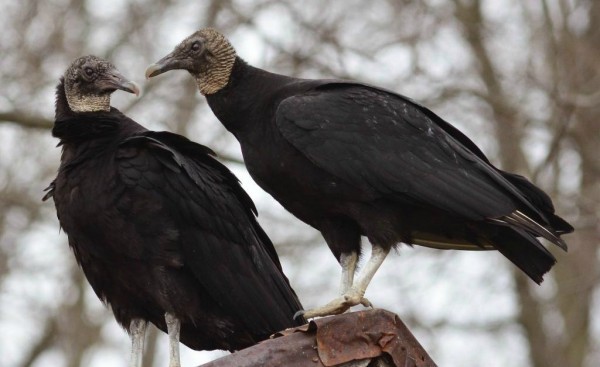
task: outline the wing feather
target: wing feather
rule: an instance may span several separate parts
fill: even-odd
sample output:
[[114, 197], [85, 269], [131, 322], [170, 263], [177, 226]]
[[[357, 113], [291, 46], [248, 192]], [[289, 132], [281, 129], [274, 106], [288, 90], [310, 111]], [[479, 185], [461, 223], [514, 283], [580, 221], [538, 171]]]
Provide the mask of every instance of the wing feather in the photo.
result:
[[[516, 210], [524, 213], [544, 230], [523, 227], [538, 236], [550, 237], [548, 233], [555, 223], [560, 225], [556, 233], [563, 233], [573, 229], [557, 216], [547, 195], [523, 178], [496, 169], [470, 139], [429, 110], [398, 94], [366, 85], [336, 81], [319, 86], [308, 92], [286, 98], [279, 105], [276, 112], [276, 124], [282, 135], [317, 166], [375, 197], [404, 201], [408, 199], [418, 204], [434, 207], [471, 220], [487, 220], [510, 217]], [[513, 221], [510, 225], [523, 226]]]
[[431, 205], [443, 210], [475, 220], [508, 215], [520, 205], [531, 206], [520, 198], [517, 190], [513, 193], [508, 193], [514, 188], [506, 182], [499, 184], [497, 176], [486, 162], [463, 146], [411, 103], [383, 91], [373, 90], [363, 86], [348, 85], [343, 87], [312, 92], [287, 98], [277, 108], [276, 123], [283, 136], [318, 166], [351, 184], [376, 196], [392, 199], [409, 198], [424, 205]]
[[184, 264], [220, 306], [238, 315], [255, 333], [289, 326], [293, 315], [301, 306], [283, 273], [273, 245], [256, 221], [254, 205], [233, 174], [208, 154], [208, 149], [173, 134], [146, 132], [125, 140], [121, 145], [118, 157], [120, 178], [134, 192], [151, 191], [160, 209], [160, 218], [174, 224], [179, 234], [178, 250]]

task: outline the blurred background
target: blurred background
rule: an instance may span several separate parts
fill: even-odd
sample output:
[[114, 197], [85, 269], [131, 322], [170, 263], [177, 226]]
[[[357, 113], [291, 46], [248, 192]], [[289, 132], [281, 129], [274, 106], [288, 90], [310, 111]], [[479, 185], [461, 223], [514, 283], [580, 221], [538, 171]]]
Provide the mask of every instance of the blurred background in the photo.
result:
[[[52, 202], [41, 202], [42, 191], [56, 174], [60, 151], [50, 133], [54, 115], [54, 88], [71, 60], [88, 53], [111, 59], [125, 75], [139, 82], [145, 90], [141, 98], [117, 91], [112, 104], [150, 129], [175, 131], [213, 148], [240, 179], [259, 207], [260, 221], [274, 240], [288, 276], [307, 309], [325, 303], [337, 292], [340, 269], [318, 233], [291, 216], [251, 181], [243, 165], [238, 143], [220, 126], [186, 72], [173, 72], [144, 82], [144, 68], [170, 51], [183, 38], [201, 27], [214, 26], [229, 36], [239, 55], [255, 66], [298, 77], [351, 78], [389, 88], [425, 104], [470, 136], [499, 167], [528, 176], [553, 197], [558, 213], [573, 224], [577, 232], [567, 236], [569, 254], [553, 251], [559, 260], [541, 287], [528, 280], [498, 253], [449, 252], [403, 246], [386, 260], [366, 294], [374, 305], [398, 313], [440, 366], [474, 366], [595, 367], [600, 365], [599, 268], [600, 222], [600, 2], [592, 0], [428, 0], [424, 1], [390, 0], [301, 1], [285, 0], [137, 0], [47, 0], [0, 1], [0, 139], [0, 367], [53, 366], [127, 366], [130, 346], [128, 336], [94, 295], [74, 261], [64, 233], [60, 232]], [[167, 339], [154, 330], [148, 335], [145, 366], [167, 365]], [[195, 366], [225, 353], [184, 350], [183, 366]]]

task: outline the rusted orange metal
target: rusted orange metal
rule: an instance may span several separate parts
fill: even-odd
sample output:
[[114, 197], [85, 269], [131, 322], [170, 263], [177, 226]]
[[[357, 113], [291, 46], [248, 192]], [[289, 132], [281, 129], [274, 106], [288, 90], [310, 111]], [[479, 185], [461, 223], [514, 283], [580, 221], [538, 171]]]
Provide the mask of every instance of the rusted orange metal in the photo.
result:
[[343, 314], [314, 320], [305, 325], [275, 334], [271, 339], [251, 347], [200, 366], [203, 367], [256, 367], [287, 366], [291, 367], [310, 366], [319, 367], [382, 366], [405, 367], [435, 367], [436, 365], [398, 316], [386, 310], [375, 309]]

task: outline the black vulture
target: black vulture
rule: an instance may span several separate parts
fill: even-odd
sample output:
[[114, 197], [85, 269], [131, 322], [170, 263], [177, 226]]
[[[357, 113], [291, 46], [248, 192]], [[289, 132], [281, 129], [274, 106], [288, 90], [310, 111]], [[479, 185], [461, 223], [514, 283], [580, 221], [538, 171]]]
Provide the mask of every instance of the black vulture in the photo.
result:
[[[365, 291], [374, 274], [391, 249], [400, 243], [413, 244], [442, 249], [482, 250], [497, 249], [538, 284], [557, 260], [535, 237], [542, 237], [566, 250], [567, 246], [559, 236], [574, 230], [568, 223], [556, 215], [550, 197], [524, 177], [495, 168], [477, 146], [457, 129], [426, 108], [403, 96], [388, 90], [352, 81], [327, 79], [315, 80], [301, 79], [272, 73], [250, 66], [238, 56], [229, 41], [215, 29], [203, 29], [186, 38], [169, 54], [145, 70], [148, 78], [173, 69], [184, 69], [190, 73], [218, 119], [239, 140], [248, 171], [258, 184], [297, 217], [320, 231], [331, 250], [342, 266], [341, 296], [323, 307], [303, 313], [306, 318], [343, 312], [357, 303], [370, 304], [364, 297]], [[354, 282], [354, 274], [361, 249], [361, 235], [366, 236], [372, 245], [372, 256]]]
[[62, 77], [56, 91], [56, 117], [52, 132], [62, 149], [60, 169], [45, 198], [53, 197], [60, 224], [68, 236], [68, 242], [87, 279], [98, 297], [111, 307], [116, 319], [132, 336], [132, 367], [140, 367], [146, 323], [151, 322], [170, 336], [170, 367], [179, 366], [179, 341], [196, 350], [239, 350], [265, 339], [274, 332], [304, 323], [292, 317], [302, 307], [283, 272], [274, 246], [257, 221], [254, 204], [231, 172], [214, 158], [210, 149], [173, 133], [150, 131], [110, 106], [110, 94], [118, 89], [138, 94], [137, 86], [123, 77], [111, 63], [92, 55], [76, 59]]

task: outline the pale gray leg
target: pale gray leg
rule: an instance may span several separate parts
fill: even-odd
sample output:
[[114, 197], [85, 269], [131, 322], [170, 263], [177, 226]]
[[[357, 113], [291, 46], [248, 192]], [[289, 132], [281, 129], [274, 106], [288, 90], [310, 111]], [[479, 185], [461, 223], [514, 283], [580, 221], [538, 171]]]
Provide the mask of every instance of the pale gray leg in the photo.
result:
[[[354, 251], [349, 253], [341, 253], [339, 261], [342, 268], [342, 272], [340, 284], [340, 295], [343, 297], [347, 291], [349, 291], [353, 285], [354, 277], [358, 261], [358, 253]], [[296, 313], [293, 318], [295, 319], [299, 316], [304, 315], [311, 315], [315, 312], [318, 312], [319, 309], [314, 309], [312, 310], [301, 310]], [[365, 303], [371, 304], [369, 301], [365, 299]]]
[[[353, 306], [360, 304], [367, 306], [371, 306], [370, 302], [364, 297], [367, 288], [374, 275], [389, 253], [389, 249], [385, 249], [381, 246], [373, 245], [371, 257], [361, 272], [356, 282], [344, 292], [342, 296], [333, 300], [324, 306], [303, 312], [304, 317], [308, 319], [314, 317], [341, 314]], [[342, 287], [344, 283], [344, 270], [343, 272]]]
[[373, 245], [371, 257], [361, 272], [357, 280], [349, 291], [345, 293], [345, 297], [351, 297], [351, 299], [357, 299], [362, 300], [367, 288], [375, 274], [389, 253], [390, 249], [385, 249], [381, 246]]
[[165, 319], [167, 326], [169, 341], [169, 367], [180, 367], [179, 345], [180, 331], [181, 322], [173, 315], [169, 313], [165, 313]]
[[142, 362], [144, 346], [145, 335], [147, 323], [145, 320], [135, 319], [131, 321], [129, 329], [132, 345], [131, 357], [130, 360], [129, 367], [142, 367]]
[[340, 294], [344, 295], [352, 286], [358, 260], [358, 256], [357, 252], [353, 252], [349, 253], [342, 253], [340, 257], [340, 264], [342, 268], [342, 272], [340, 288]]

